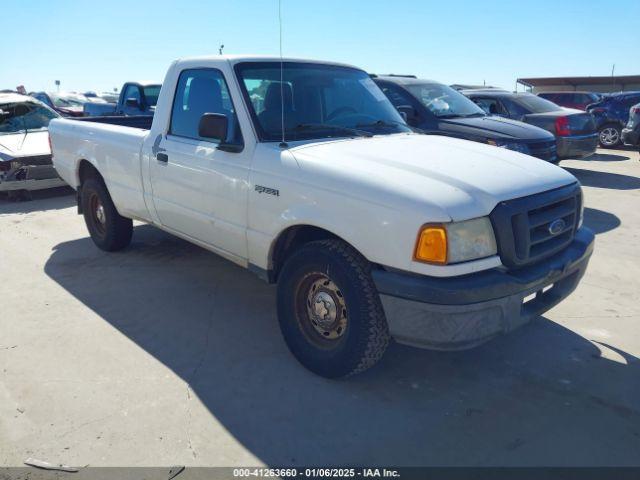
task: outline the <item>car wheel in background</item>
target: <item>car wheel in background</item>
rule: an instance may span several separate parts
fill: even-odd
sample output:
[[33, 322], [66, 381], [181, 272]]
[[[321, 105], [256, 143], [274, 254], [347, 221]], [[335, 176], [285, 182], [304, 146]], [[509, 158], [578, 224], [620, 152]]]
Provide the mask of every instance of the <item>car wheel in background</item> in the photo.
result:
[[607, 148], [613, 148], [619, 146], [621, 142], [621, 130], [620, 126], [613, 124], [606, 124], [600, 128], [599, 133], [599, 142], [602, 147]]
[[104, 184], [100, 179], [90, 178], [83, 183], [81, 189], [81, 200], [84, 219], [92, 239], [99, 248], [106, 251], [115, 251], [123, 249], [130, 243], [133, 231], [132, 220], [119, 215]]
[[301, 364], [316, 374], [330, 378], [344, 377], [363, 372], [377, 363], [384, 354], [390, 339], [387, 323], [379, 295], [371, 277], [371, 266], [365, 258], [349, 245], [339, 240], [323, 240], [309, 243], [301, 247], [288, 258], [279, 276], [277, 297], [278, 317], [283, 336], [290, 350]]

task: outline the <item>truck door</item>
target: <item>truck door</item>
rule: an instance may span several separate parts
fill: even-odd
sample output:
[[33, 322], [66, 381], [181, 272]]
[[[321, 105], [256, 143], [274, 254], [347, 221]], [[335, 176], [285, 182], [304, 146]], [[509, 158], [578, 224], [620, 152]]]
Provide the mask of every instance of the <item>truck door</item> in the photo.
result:
[[[170, 123], [167, 133], [156, 136], [150, 159], [149, 169], [153, 200], [157, 215], [163, 226], [205, 243], [222, 252], [247, 259], [246, 223], [247, 193], [251, 152], [242, 146], [242, 138], [235, 111], [224, 76], [219, 70], [210, 68], [182, 70], [179, 78], [172, 107]], [[204, 113], [219, 113], [227, 116], [229, 126], [226, 144], [237, 148], [221, 150], [218, 142], [198, 136], [199, 120]]]

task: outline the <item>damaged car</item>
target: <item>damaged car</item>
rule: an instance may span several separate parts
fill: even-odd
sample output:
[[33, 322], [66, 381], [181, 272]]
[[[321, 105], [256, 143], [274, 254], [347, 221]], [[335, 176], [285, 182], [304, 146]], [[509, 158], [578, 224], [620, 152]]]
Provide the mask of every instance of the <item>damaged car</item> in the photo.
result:
[[58, 114], [34, 98], [14, 93], [0, 94], [0, 192], [6, 192], [11, 196], [20, 196], [26, 192], [62, 186], [66, 185], [58, 175], [52, 163], [51, 149], [48, 138], [48, 126], [51, 119], [59, 117]]

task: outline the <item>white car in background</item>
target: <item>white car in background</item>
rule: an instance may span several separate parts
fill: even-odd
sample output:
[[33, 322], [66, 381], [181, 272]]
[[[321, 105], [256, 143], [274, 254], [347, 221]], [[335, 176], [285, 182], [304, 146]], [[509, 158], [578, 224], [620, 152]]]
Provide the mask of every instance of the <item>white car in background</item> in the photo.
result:
[[0, 192], [12, 193], [52, 188], [66, 185], [58, 175], [52, 163], [51, 150], [48, 140], [48, 126], [51, 119], [58, 118], [58, 114], [34, 98], [14, 93], [2, 93], [0, 97]]

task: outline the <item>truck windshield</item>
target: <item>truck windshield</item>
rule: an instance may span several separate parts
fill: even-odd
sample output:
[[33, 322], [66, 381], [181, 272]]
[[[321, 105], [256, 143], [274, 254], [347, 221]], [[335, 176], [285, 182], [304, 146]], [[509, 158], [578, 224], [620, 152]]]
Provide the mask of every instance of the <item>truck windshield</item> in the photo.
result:
[[46, 129], [51, 119], [58, 117], [57, 114], [45, 106], [29, 102], [20, 102], [16, 103], [0, 104], [0, 135], [13, 134], [30, 130], [35, 130]]
[[352, 68], [332, 65], [292, 62], [283, 62], [282, 75], [280, 62], [245, 62], [235, 66], [246, 101], [251, 107], [251, 115], [262, 141], [278, 141], [282, 139], [283, 123], [286, 140], [302, 140], [318, 138], [364, 136], [399, 133], [411, 131], [384, 94], [372, 80], [366, 72]]
[[468, 117], [473, 116], [486, 116], [485, 112], [472, 101], [454, 89], [445, 85], [434, 83], [426, 83], [422, 84], [409, 84], [405, 86], [420, 102], [436, 116], [440, 118]]

